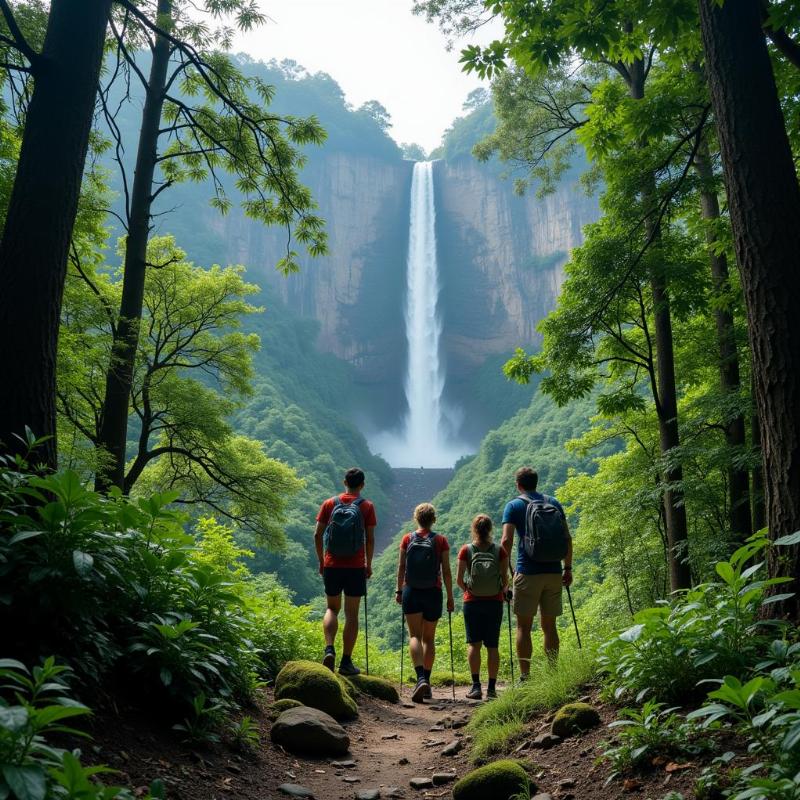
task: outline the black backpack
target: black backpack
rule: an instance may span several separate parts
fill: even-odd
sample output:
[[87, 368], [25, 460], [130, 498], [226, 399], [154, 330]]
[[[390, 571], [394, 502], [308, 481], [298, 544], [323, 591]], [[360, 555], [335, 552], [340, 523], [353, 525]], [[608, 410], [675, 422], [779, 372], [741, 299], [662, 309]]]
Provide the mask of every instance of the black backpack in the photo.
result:
[[440, 559], [437, 554], [435, 540], [437, 534], [431, 530], [428, 536], [421, 536], [416, 532], [411, 534], [407, 548], [405, 566], [406, 570], [405, 581], [408, 586], [415, 589], [437, 588], [440, 571]]
[[522, 539], [524, 551], [530, 560], [536, 562], [560, 562], [566, 557], [568, 549], [567, 533], [561, 511], [555, 506], [550, 497], [543, 495], [541, 500], [533, 499], [525, 494], [518, 497], [525, 502], [525, 529]]
[[365, 530], [363, 516], [360, 508], [363, 498], [358, 497], [351, 503], [344, 503], [338, 496], [333, 499], [334, 507], [324, 533], [323, 539], [325, 551], [333, 556], [350, 557], [357, 555], [364, 544], [365, 536]]

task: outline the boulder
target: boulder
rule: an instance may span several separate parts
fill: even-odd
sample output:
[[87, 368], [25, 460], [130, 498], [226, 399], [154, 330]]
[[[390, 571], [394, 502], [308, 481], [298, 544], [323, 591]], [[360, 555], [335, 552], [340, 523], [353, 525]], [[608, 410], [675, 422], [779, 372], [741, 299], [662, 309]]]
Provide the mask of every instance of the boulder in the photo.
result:
[[344, 681], [321, 664], [309, 661], [293, 661], [287, 663], [279, 673], [275, 683], [275, 700], [290, 698], [303, 704], [323, 711], [336, 719], [354, 719], [358, 714], [356, 703], [350, 695], [352, 688]]
[[444, 756], [454, 756], [458, 754], [463, 748], [463, 740], [457, 739], [450, 743], [442, 750], [441, 755]]
[[469, 773], [455, 784], [452, 795], [454, 800], [509, 800], [528, 799], [533, 788], [531, 784], [528, 775], [519, 763], [511, 760], [500, 760], [484, 766]]
[[597, 726], [600, 722], [600, 716], [596, 708], [586, 703], [577, 702], [563, 705], [558, 711], [552, 721], [551, 730], [552, 734], [563, 739], [583, 732]]
[[397, 689], [392, 683], [385, 679], [377, 676], [360, 674], [356, 676], [349, 676], [345, 680], [354, 686], [358, 691], [376, 698], [395, 704], [399, 703], [399, 695]]
[[301, 706], [284, 711], [272, 726], [271, 737], [274, 742], [294, 752], [311, 755], [342, 755], [348, 752], [350, 743], [347, 733], [333, 718], [324, 712], [312, 707]]
[[269, 718], [273, 721], [279, 717], [281, 713], [291, 708], [302, 707], [302, 703], [296, 700], [289, 698], [283, 699], [273, 703], [268, 707], [267, 711]]
[[549, 749], [561, 742], [561, 738], [551, 733], [543, 733], [536, 737], [531, 743], [532, 747], [540, 749]]

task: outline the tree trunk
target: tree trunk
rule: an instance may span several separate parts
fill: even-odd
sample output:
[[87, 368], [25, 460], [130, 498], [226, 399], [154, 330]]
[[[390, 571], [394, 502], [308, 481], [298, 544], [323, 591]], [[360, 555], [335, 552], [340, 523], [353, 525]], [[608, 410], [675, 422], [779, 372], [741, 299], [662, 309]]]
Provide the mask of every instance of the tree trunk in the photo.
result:
[[[759, 531], [766, 527], [766, 515], [763, 474], [763, 455], [759, 420], [757, 412], [753, 412], [751, 419], [751, 439], [753, 448], [758, 452], [759, 460], [752, 472], [752, 491], [753, 531]], [[754, 386], [751, 394], [755, 396]]]
[[14, 437], [28, 426], [38, 436], [50, 437], [35, 457], [54, 469], [57, 464], [55, 378], [59, 322], [69, 245], [75, 220], [89, 139], [111, 0], [52, 0], [43, 50], [33, 64], [34, 88], [27, 114], [17, 168], [0, 247], [0, 443], [13, 452], [24, 453], [26, 448]]
[[[747, 312], [763, 452], [768, 524], [772, 540], [800, 529], [800, 268], [800, 191], [767, 48], [761, 28], [761, 8], [758, 0], [727, 0], [721, 7], [711, 0], [700, 0], [700, 19], [713, 107], [717, 122], [737, 258], [741, 272]], [[770, 575], [791, 575], [793, 582], [776, 590], [796, 592], [793, 600], [768, 606], [770, 614], [788, 614], [797, 619], [800, 563], [800, 546], [789, 548], [771, 548], [768, 561]]]
[[[717, 304], [714, 311], [719, 352], [720, 383], [723, 393], [736, 396], [740, 395], [740, 373], [733, 314], [728, 308]], [[736, 542], [744, 542], [752, 532], [748, 470], [731, 465], [728, 470], [728, 482], [731, 531]], [[719, 201], [714, 187], [714, 178], [707, 143], [702, 141], [693, 163], [701, 182], [700, 196], [701, 214], [704, 220], [714, 221], [720, 218]], [[712, 250], [717, 238], [709, 226], [706, 230], [706, 240], [709, 246], [709, 258], [714, 292], [718, 297], [729, 290], [729, 275], [727, 259], [724, 253], [718, 255]], [[727, 421], [725, 428], [725, 437], [728, 447], [735, 451], [743, 451], [746, 446], [745, 420], [742, 413]]]
[[[156, 36], [142, 117], [130, 204], [122, 292], [117, 329], [114, 337], [107, 375], [99, 438], [99, 444], [110, 456], [106, 467], [96, 475], [96, 490], [105, 491], [114, 486], [124, 490], [127, 437], [130, 401], [139, 337], [146, 273], [147, 248], [151, 223], [154, 178], [158, 155], [158, 143], [171, 46], [166, 37]], [[172, 0], [159, 0], [157, 13], [161, 26], [167, 25], [172, 13]]]
[[[659, 425], [660, 449], [663, 456], [680, 446], [670, 301], [666, 274], [653, 270], [649, 276], [654, 309], [654, 334], [656, 354], [657, 394], [655, 401]], [[669, 556], [670, 587], [672, 591], [691, 588], [691, 573], [688, 558], [688, 526], [683, 491], [679, 488], [683, 482], [682, 468], [679, 464], [664, 471], [663, 480], [667, 487], [664, 491], [664, 507]], [[632, 63], [628, 68], [630, 76], [629, 89], [631, 97], [636, 100], [643, 99], [645, 79], [644, 63], [641, 59]], [[660, 237], [656, 221], [648, 216], [646, 228], [651, 245], [657, 245]], [[643, 194], [654, 197], [654, 189], [645, 185]]]

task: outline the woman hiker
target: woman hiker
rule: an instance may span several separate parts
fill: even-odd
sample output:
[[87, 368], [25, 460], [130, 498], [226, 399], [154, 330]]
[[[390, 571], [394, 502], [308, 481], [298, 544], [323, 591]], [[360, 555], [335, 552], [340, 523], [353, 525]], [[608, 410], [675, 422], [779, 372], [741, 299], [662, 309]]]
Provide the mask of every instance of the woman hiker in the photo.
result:
[[483, 698], [480, 680], [481, 645], [487, 647], [488, 677], [487, 698], [496, 698], [496, 682], [499, 669], [499, 641], [503, 612], [503, 602], [508, 580], [508, 553], [492, 541], [492, 521], [487, 515], [481, 514], [473, 519], [471, 527], [472, 542], [462, 547], [458, 555], [457, 585], [464, 591], [463, 608], [468, 648], [468, 658], [473, 685], [466, 698], [479, 700]]
[[442, 615], [442, 585], [443, 581], [447, 592], [447, 611], [452, 612], [454, 608], [452, 581], [448, 552], [449, 544], [446, 537], [433, 531], [432, 527], [436, 520], [436, 511], [430, 503], [424, 503], [417, 506], [414, 513], [417, 530], [404, 536], [401, 543], [397, 579], [396, 602], [402, 606], [408, 628], [410, 656], [416, 672], [417, 683], [412, 694], [412, 701], [419, 703], [432, 698], [430, 679], [435, 656], [435, 633], [438, 621]]

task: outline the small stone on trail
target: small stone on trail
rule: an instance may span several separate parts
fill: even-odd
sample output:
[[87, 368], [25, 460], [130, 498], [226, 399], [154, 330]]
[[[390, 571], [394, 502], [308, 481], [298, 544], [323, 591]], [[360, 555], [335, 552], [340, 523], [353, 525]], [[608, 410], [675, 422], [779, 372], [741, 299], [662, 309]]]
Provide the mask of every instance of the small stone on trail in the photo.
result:
[[411, 709], [417, 707], [412, 703], [408, 702], [404, 702], [401, 704], [403, 708]]
[[576, 784], [576, 780], [569, 778], [559, 780], [557, 784], [558, 788], [562, 790], [574, 788]]
[[531, 800], [553, 800], [552, 796], [548, 793], [538, 793], [531, 798]]
[[441, 705], [431, 705], [430, 708], [434, 711], [443, 711], [445, 710], [445, 706]]
[[410, 786], [415, 789], [418, 790], [433, 788], [434, 784], [432, 778], [428, 777], [418, 777], [410, 779]]
[[551, 733], [543, 733], [536, 737], [531, 744], [534, 748], [543, 749], [549, 749], [560, 743], [561, 739], [560, 737]]
[[410, 763], [408, 758], [404, 757], [401, 757], [398, 762], [398, 765], [402, 765], [400, 766], [406, 765]]
[[444, 731], [446, 727], [440, 724], [437, 724], [432, 726], [428, 729], [430, 733], [431, 732], [437, 732]]
[[360, 777], [354, 776], [346, 776], [348, 777], [343, 777], [342, 780], [347, 783], [357, 783], [361, 781]]
[[383, 740], [396, 740], [399, 738], [397, 733], [393, 733], [391, 734], [385, 734], [381, 736], [382, 741]]
[[433, 784], [437, 786], [445, 784], [450, 782], [454, 780], [458, 776], [454, 773], [434, 772], [432, 776]]
[[449, 744], [442, 750], [441, 755], [444, 756], [454, 756], [458, 754], [463, 748], [463, 742], [457, 739]]
[[335, 760], [331, 762], [331, 766], [339, 768], [351, 768], [356, 766], [356, 762], [352, 759], [347, 759], [345, 760]]
[[279, 791], [289, 796], [297, 798], [306, 798], [310, 800], [313, 800], [314, 796], [313, 792], [309, 789], [300, 785], [291, 783], [284, 784], [281, 784], [278, 788]]
[[388, 787], [382, 794], [383, 798], [402, 798], [406, 795], [403, 790], [397, 787]]
[[376, 789], [372, 789], [359, 792], [356, 795], [356, 800], [378, 800], [381, 796], [380, 790]]

